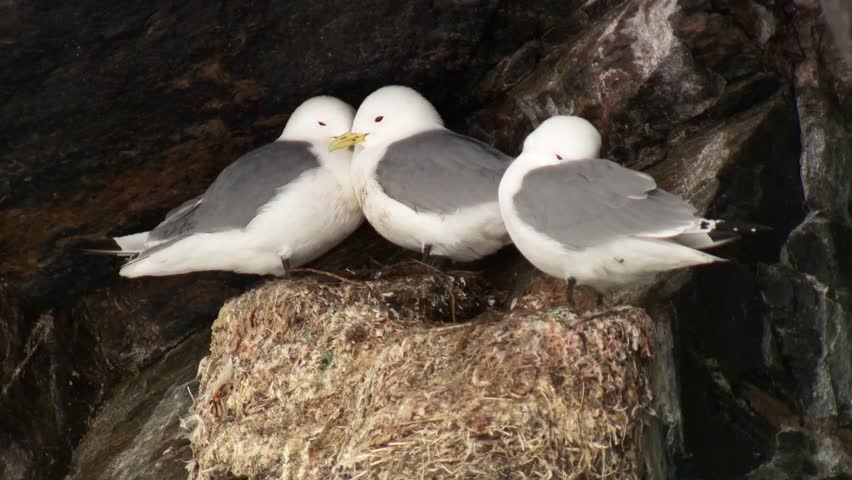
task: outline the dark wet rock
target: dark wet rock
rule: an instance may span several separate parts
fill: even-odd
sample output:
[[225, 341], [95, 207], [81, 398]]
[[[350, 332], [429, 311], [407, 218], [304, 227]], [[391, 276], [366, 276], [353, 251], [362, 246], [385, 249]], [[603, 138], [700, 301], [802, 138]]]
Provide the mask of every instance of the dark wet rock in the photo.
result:
[[7, 303], [4, 327], [15, 336], [4, 337], [14, 362], [4, 361], [2, 397], [0, 401], [2, 438], [8, 438], [32, 458], [33, 478], [56, 478], [53, 469], [64, 469], [78, 437], [85, 432], [88, 420], [102, 402], [108, 398], [113, 386], [123, 378], [149, 366], [195, 331], [206, 329], [209, 319], [214, 317], [223, 300], [241, 291], [222, 283], [221, 276], [215, 275], [190, 279], [185, 277], [139, 282], [119, 282], [112, 287], [91, 292], [70, 309], [44, 312], [37, 317], [32, 325], [26, 325], [28, 311], [20, 310], [9, 312]]
[[850, 303], [837, 299], [828, 285], [781, 267], [771, 267], [764, 272], [764, 298], [768, 309], [766, 319], [768, 327], [764, 333], [764, 362], [784, 387], [785, 402], [796, 406], [802, 415], [810, 419], [830, 419], [846, 429], [852, 427], [852, 359], [852, 331]]
[[189, 430], [183, 427], [182, 419], [187, 416], [197, 387], [196, 374], [199, 361], [209, 352], [210, 332], [205, 330], [193, 335], [138, 375], [131, 377], [115, 388], [110, 398], [102, 405], [76, 450], [72, 459], [68, 480], [109, 479], [177, 479], [186, 475], [186, 465], [193, 458], [189, 446]]
[[[781, 71], [789, 71], [797, 122], [778, 139], [787, 145], [753, 151], [764, 164], [751, 172], [774, 172], [752, 188], [712, 197], [718, 207], [732, 201], [741, 206], [757, 198], [759, 218], [775, 218], [769, 225], [785, 227], [772, 235], [775, 241], [757, 243], [762, 250], [774, 244], [775, 260], [743, 246], [738, 247], [740, 258], [760, 258], [765, 264], [724, 270], [715, 267], [703, 270], [677, 295], [679, 361], [687, 457], [678, 462], [678, 470], [692, 478], [729, 478], [742, 475], [754, 468], [749, 478], [842, 478], [848, 468], [850, 429], [849, 415], [852, 360], [850, 329], [848, 259], [841, 246], [850, 238], [848, 206], [850, 145], [848, 106], [852, 83], [842, 81], [849, 66], [837, 62], [837, 51], [825, 41], [817, 10], [786, 10], [775, 26], [784, 35], [778, 48], [798, 60]], [[789, 162], [780, 159], [796, 154], [801, 187], [791, 188]], [[788, 428], [796, 428], [808, 443], [783, 443]], [[742, 175], [748, 175], [748, 168], [738, 170], [734, 181], [719, 179], [721, 185], [736, 185]], [[773, 130], [787, 122], [769, 122]], [[783, 20], [792, 14], [797, 19], [790, 24]], [[836, 458], [827, 464], [819, 459]]]
[[798, 429], [784, 429], [776, 435], [776, 452], [771, 462], [760, 467], [747, 475], [747, 480], [809, 480], [814, 479], [847, 480], [852, 478], [852, 465], [849, 461], [849, 453], [842, 450], [848, 449], [848, 444], [844, 445], [838, 442], [827, 441], [823, 438], [814, 438], [811, 433]]
[[34, 460], [32, 453], [25, 450], [11, 438], [4, 436], [0, 441], [0, 474], [4, 479], [13, 480], [27, 480], [35, 478], [35, 469], [33, 464]]
[[[331, 93], [355, 103], [379, 85], [400, 82], [420, 88], [446, 117], [447, 123], [517, 154], [523, 137], [550, 114], [583, 114], [601, 128], [608, 157], [653, 174], [660, 185], [686, 197], [708, 215], [763, 223], [773, 231], [718, 251], [735, 262], [664, 276], [645, 301], [659, 327], [654, 333], [655, 416], [647, 432], [649, 470], [662, 478], [841, 478], [852, 429], [852, 311], [852, 262], [845, 246], [852, 237], [852, 79], [848, 5], [839, 0], [721, 2], [708, 0], [499, 0], [415, 2], [375, 0], [241, 4], [214, 2], [115, 4], [86, 0], [61, 5], [10, 2], [0, 5], [0, 84], [12, 86], [0, 91], [0, 334], [0, 477], [25, 479], [60, 478], [67, 472], [106, 471], [131, 450], [141, 424], [116, 419], [135, 388], [149, 397], [136, 405], [155, 424], [175, 412], [157, 413], [169, 383], [143, 385], [152, 371], [166, 373], [169, 355], [203, 334], [225, 300], [264, 280], [216, 273], [129, 281], [117, 278], [117, 261], [79, 255], [79, 245], [153, 226], [169, 208], [198, 193], [229, 161], [278, 134], [293, 106], [312, 94]], [[317, 267], [335, 271], [394, 260], [402, 255], [366, 227]], [[515, 292], [536, 284], [536, 274], [509, 249], [485, 265], [497, 288]], [[114, 421], [116, 448], [110, 451], [106, 423]], [[154, 469], [157, 479], [177, 475]]]

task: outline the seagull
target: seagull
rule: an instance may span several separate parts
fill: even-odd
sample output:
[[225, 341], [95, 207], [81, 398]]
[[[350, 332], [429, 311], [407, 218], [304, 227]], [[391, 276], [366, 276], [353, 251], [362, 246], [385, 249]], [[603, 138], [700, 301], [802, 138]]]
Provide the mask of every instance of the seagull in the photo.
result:
[[512, 158], [476, 139], [456, 133], [444, 127], [443, 120], [434, 107], [415, 90], [402, 86], [386, 86], [370, 94], [359, 107], [351, 131], [332, 141], [330, 149], [335, 150], [356, 145], [351, 172], [353, 185], [360, 205], [368, 221], [380, 235], [403, 248], [463, 262], [476, 260], [493, 253], [510, 242], [501, 218], [497, 197], [499, 183]]
[[724, 260], [700, 250], [724, 244], [736, 238], [740, 227], [729, 227], [720, 220], [711, 220], [696, 216], [696, 208], [674, 195], [658, 188], [653, 178], [647, 174], [629, 169], [609, 160], [599, 159], [601, 136], [593, 125], [584, 119], [572, 116], [554, 116], [545, 121], [526, 138], [521, 154], [506, 171], [499, 188], [499, 203], [506, 227], [516, 247], [537, 268], [550, 275], [567, 281], [572, 295], [574, 284], [587, 285], [602, 293], [648, 280], [659, 272]]
[[327, 252], [343, 240], [363, 222], [363, 215], [356, 201], [349, 174], [352, 153], [348, 149], [329, 153], [328, 146], [332, 138], [350, 129], [354, 114], [351, 106], [334, 97], [318, 96], [306, 101], [293, 111], [280, 137], [275, 141], [243, 155], [222, 171], [205, 192], [170, 211], [159, 225], [152, 230], [113, 239], [121, 250], [98, 252], [130, 257], [120, 270], [122, 277], [160, 276], [215, 270], [252, 274], [283, 276], [289, 269], [305, 264]]

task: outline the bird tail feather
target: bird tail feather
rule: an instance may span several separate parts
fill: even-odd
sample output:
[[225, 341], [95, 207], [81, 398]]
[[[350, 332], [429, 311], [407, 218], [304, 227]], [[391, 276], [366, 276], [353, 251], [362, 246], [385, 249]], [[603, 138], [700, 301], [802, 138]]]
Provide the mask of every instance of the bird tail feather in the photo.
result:
[[113, 238], [106, 240], [101, 240], [80, 249], [85, 253], [100, 255], [104, 255], [124, 257], [133, 257], [138, 255], [144, 248], [145, 244], [148, 240], [149, 232], [142, 232], [140, 233]]
[[115, 249], [102, 249], [86, 248], [82, 248], [81, 251], [88, 254], [101, 255], [113, 256], [126, 257], [132, 257], [138, 255], [139, 251], [127, 251]]
[[759, 224], [745, 222], [721, 220], [711, 220], [705, 219], [700, 222], [695, 229], [691, 229], [673, 237], [672, 240], [682, 245], [697, 249], [704, 249], [716, 247], [727, 244], [747, 235], [753, 235], [771, 231], [770, 227]]

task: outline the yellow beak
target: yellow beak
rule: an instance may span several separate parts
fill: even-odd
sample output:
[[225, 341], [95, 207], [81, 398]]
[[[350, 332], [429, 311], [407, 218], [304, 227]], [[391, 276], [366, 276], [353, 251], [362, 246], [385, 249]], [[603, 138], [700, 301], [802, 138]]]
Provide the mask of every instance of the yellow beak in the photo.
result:
[[345, 148], [364, 142], [367, 135], [366, 133], [354, 133], [350, 131], [334, 138], [333, 139], [329, 146], [329, 152]]

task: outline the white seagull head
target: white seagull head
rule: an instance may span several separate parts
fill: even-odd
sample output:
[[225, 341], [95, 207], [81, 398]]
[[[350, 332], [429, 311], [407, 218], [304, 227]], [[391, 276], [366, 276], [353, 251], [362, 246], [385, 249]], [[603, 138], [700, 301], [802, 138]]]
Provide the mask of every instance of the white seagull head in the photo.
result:
[[524, 153], [535, 153], [539, 155], [548, 155], [553, 163], [564, 161], [592, 159], [599, 157], [601, 145], [601, 136], [597, 129], [589, 122], [581, 117], [573, 116], [555, 116], [546, 120], [526, 138], [523, 148]]
[[385, 145], [424, 131], [443, 128], [444, 122], [432, 104], [414, 89], [402, 86], [385, 86], [367, 96], [358, 109], [352, 127], [352, 131], [338, 137], [329, 148], [334, 150], [360, 144], [365, 148], [378, 145]]
[[333, 138], [347, 132], [351, 127], [355, 112], [353, 107], [339, 99], [329, 96], [318, 96], [306, 100], [292, 112], [281, 135], [278, 140], [329, 141]]

